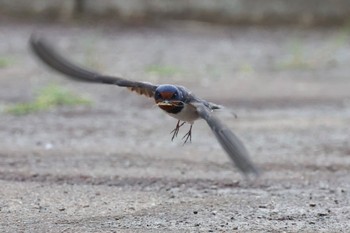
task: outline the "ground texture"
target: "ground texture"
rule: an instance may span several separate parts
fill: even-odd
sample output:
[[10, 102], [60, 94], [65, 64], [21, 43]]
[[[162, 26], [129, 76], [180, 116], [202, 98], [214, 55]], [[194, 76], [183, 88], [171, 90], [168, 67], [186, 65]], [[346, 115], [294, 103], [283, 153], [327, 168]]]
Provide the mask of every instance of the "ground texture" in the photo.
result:
[[[14, 116], [2, 111], [0, 118], [0, 232], [191, 232], [195, 231], [214, 232], [282, 232], [350, 232], [350, 226], [350, 65], [349, 31], [345, 28], [324, 29], [266, 28], [233, 28], [191, 24], [171, 24], [154, 27], [137, 27], [131, 28], [96, 25], [59, 25], [4, 22], [0, 23], [0, 103], [3, 110], [9, 105], [32, 100], [37, 90], [53, 83], [90, 98], [94, 103], [90, 106], [64, 107], [23, 116]], [[242, 139], [251, 153], [253, 161], [263, 170], [262, 176], [254, 181], [245, 180], [233, 166], [214, 138], [204, 121], [194, 124], [192, 142], [183, 146], [180, 137], [171, 142], [169, 134], [177, 122], [156, 108], [153, 101], [113, 86], [84, 84], [70, 81], [51, 71], [37, 61], [27, 48], [27, 41], [32, 32], [40, 33], [54, 43], [60, 50], [74, 61], [105, 73], [156, 83], [177, 83], [188, 87], [200, 97], [226, 106], [226, 110], [217, 114]], [[233, 116], [232, 111], [238, 115], [237, 120]], [[187, 125], [180, 133], [185, 134]]]

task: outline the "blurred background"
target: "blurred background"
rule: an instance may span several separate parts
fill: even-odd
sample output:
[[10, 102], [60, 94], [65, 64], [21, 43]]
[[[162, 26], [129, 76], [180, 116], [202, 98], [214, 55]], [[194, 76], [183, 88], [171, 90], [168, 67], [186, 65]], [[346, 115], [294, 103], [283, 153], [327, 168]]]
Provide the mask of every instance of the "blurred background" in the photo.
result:
[[[198, 231], [230, 232], [234, 229], [244, 232], [288, 231], [297, 232], [332, 232], [349, 231], [350, 181], [350, 0], [102, 0], [0, 0], [0, 186], [5, 188], [0, 189], [0, 232], [18, 232], [24, 229], [35, 232], [63, 232], [69, 230], [75, 232], [147, 228]], [[63, 55], [76, 63], [105, 74], [154, 83], [173, 83], [186, 86], [200, 97], [225, 106], [228, 111], [219, 112], [218, 116], [239, 136], [247, 147], [255, 164], [264, 171], [262, 177], [254, 183], [245, 182], [218, 144], [205, 122], [199, 121], [194, 124], [192, 143], [182, 146], [181, 136], [171, 143], [169, 134], [177, 122], [154, 107], [154, 101], [131, 93], [115, 86], [79, 83], [67, 79], [49, 69], [37, 60], [28, 47], [28, 40], [33, 32], [45, 38]], [[184, 126], [178, 135], [185, 134], [188, 128]], [[239, 115], [236, 120], [231, 112]]]
[[[72, 57], [80, 55], [80, 61], [96, 69], [137, 79], [146, 75], [146, 79], [156, 82], [168, 80], [194, 82], [204, 86], [209, 85], [215, 78], [215, 82], [237, 81], [241, 87], [233, 91], [247, 102], [254, 96], [263, 99], [275, 99], [276, 94], [280, 99], [292, 97], [290, 101], [299, 97], [312, 99], [321, 94], [320, 87], [307, 87], [306, 79], [318, 76], [317, 82], [328, 82], [331, 78], [347, 76], [350, 58], [349, 49], [350, 25], [350, 2], [346, 0], [329, 1], [313, 0], [306, 1], [300, 0], [293, 1], [275, 0], [239, 0], [235, 1], [219, 0], [164, 1], [152, 0], [103, 0], [99, 1], [83, 0], [52, 0], [48, 1], [0, 0], [0, 17], [2, 28], [1, 34], [3, 53], [1, 63], [3, 68], [11, 68], [20, 58], [16, 58], [16, 49], [29, 50], [20, 45], [26, 46], [26, 41], [33, 32], [55, 40], [73, 53]], [[272, 80], [267, 87], [251, 90], [252, 86], [260, 86], [250, 81], [256, 78], [261, 81], [263, 76]], [[336, 88], [337, 95], [348, 95], [344, 85]], [[289, 85], [287, 79], [282, 79], [283, 75], [289, 77], [294, 85]], [[232, 92], [228, 85], [224, 85], [228, 93]], [[7, 94], [3, 94], [2, 98], [9, 98]], [[105, 54], [105, 62], [100, 58]]]
[[263, 24], [278, 25], [284, 24], [301, 25], [332, 25], [345, 23], [349, 20], [350, 2], [345, 0], [330, 1], [314, 0], [303, 1], [303, 0], [288, 1], [284, 0], [264, 0], [260, 1], [252, 0], [239, 0], [235, 1], [219, 0], [208, 0], [204, 1], [198, 0], [181, 0], [177, 1], [169, 0], [132, 0], [128, 1], [124, 0], [103, 0], [99, 1], [87, 0], [63, 0], [65, 1], [53, 0], [46, 1], [38, 0], [29, 1], [19, 0], [0, 0], [1, 14], [22, 17], [26, 17], [31, 16], [36, 18], [56, 20], [67, 20], [81, 17], [99, 19], [107, 19], [121, 22], [134, 23], [156, 22], [166, 20], [190, 20], [213, 23], [221, 23], [233, 25]]

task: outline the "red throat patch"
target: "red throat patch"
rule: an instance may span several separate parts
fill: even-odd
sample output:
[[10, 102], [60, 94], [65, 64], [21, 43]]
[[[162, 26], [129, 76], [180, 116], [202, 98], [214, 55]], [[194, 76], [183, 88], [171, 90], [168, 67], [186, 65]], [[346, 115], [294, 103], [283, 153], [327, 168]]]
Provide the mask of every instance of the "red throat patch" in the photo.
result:
[[173, 92], [160, 92], [160, 96], [161, 95], [163, 99], [168, 100], [166, 99], [171, 99], [173, 95]]

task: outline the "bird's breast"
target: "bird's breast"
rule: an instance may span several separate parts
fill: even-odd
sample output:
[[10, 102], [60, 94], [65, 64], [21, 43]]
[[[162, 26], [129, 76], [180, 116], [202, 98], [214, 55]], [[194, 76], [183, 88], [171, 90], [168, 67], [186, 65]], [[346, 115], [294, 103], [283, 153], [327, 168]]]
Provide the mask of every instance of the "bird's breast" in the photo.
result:
[[164, 107], [169, 107], [167, 106], [158, 106], [171, 116], [181, 121], [183, 121], [187, 122], [191, 124], [197, 119], [199, 118], [199, 116], [194, 106], [188, 104], [184, 104], [180, 109], [176, 109], [176, 111], [173, 109], [169, 111], [170, 107], [169, 109], [161, 108]]

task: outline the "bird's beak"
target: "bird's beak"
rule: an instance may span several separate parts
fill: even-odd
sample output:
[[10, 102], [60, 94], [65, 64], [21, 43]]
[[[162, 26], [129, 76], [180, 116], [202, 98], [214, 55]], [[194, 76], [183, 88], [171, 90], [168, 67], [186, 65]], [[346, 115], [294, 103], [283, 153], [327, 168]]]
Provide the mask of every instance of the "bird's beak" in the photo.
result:
[[166, 100], [164, 101], [163, 101], [156, 103], [158, 106], [173, 106], [175, 105], [167, 100]]

